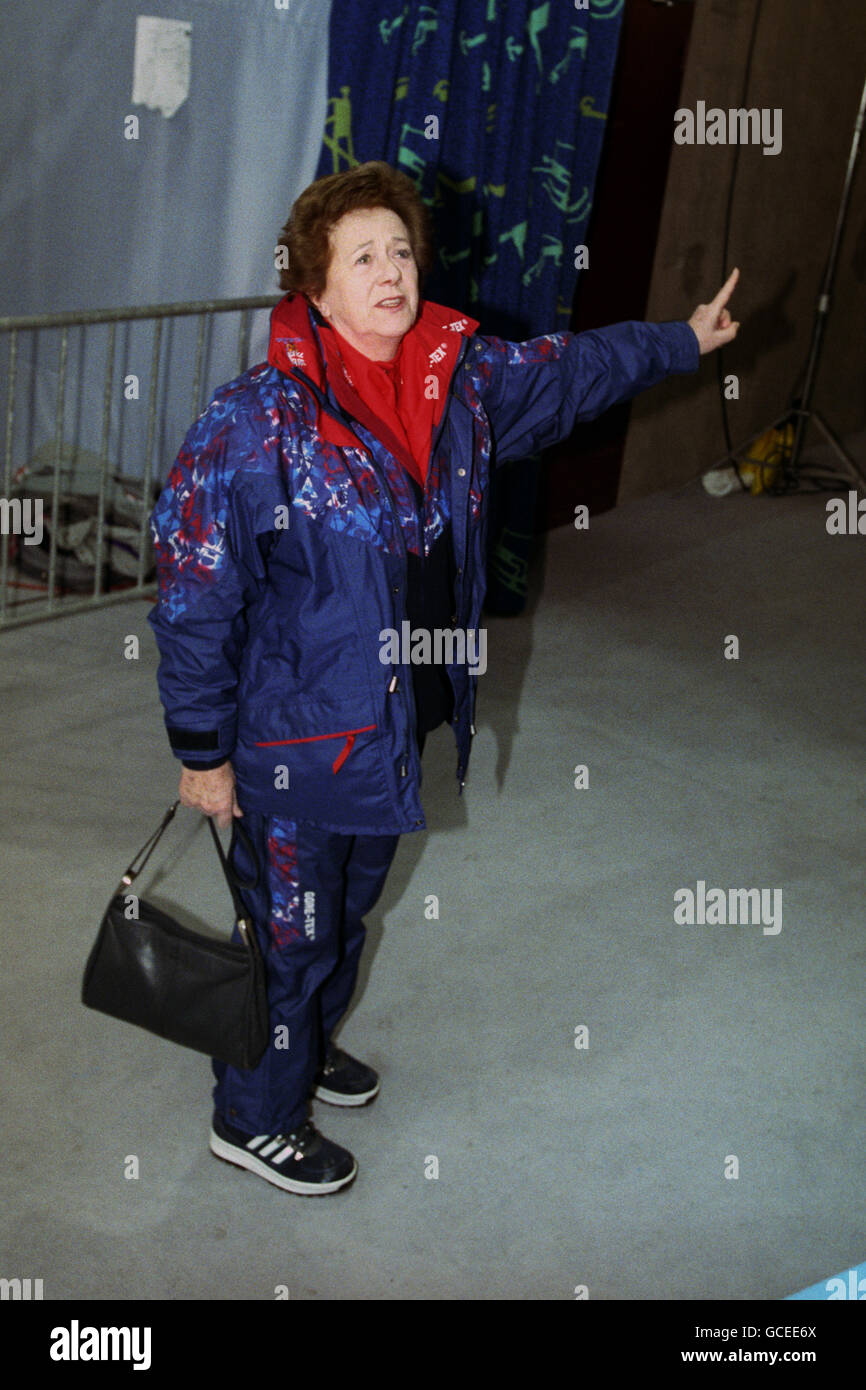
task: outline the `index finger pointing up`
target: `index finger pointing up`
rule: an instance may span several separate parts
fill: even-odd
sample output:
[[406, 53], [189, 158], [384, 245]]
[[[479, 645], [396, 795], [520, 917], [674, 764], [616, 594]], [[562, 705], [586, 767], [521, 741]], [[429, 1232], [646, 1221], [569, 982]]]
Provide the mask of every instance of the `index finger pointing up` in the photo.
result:
[[717, 313], [726, 305], [732, 294], [739, 277], [739, 268], [735, 268], [712, 302], [711, 308]]

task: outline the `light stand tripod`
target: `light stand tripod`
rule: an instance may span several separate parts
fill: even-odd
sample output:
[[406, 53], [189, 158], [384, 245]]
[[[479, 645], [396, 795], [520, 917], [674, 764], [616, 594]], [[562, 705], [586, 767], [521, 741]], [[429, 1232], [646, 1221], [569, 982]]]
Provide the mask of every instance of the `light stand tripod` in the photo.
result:
[[[769, 492], [788, 493], [798, 488], [801, 472], [817, 479], [824, 475], [825, 482], [836, 483], [842, 478], [849, 480], [855, 489], [859, 488], [866, 492], [866, 476], [819, 412], [810, 407], [829, 313], [839, 253], [852, 190], [866, 111], [866, 79], [865, 79], [855, 123], [845, 179], [831, 247], [815, 312], [811, 342], [800, 395], [794, 393], [784, 414], [770, 425], [764, 427], [712, 467], [717, 468], [729, 462], [736, 464], [737, 456], [757, 439], [770, 431], [794, 424], [794, 440], [789, 457], [783, 460], [781, 479], [769, 487]], [[809, 420], [814, 420], [842, 462], [843, 468], [830, 468], [814, 463], [801, 471], [800, 458]]]

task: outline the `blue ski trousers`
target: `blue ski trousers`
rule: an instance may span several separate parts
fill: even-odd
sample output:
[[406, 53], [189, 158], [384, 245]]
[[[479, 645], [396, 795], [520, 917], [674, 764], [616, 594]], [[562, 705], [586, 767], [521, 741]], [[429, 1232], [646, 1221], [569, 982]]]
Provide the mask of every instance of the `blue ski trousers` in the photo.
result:
[[[256, 889], [241, 891], [241, 898], [252, 917], [266, 965], [271, 1038], [261, 1061], [253, 1070], [239, 1070], [217, 1059], [211, 1060], [216, 1081], [213, 1093], [216, 1110], [232, 1125], [251, 1134], [290, 1133], [307, 1118], [309, 1098], [329, 1042], [352, 997], [366, 932], [363, 919], [380, 897], [400, 836], [340, 835], [307, 824], [245, 811], [242, 820], [256, 851], [260, 876]], [[234, 845], [233, 862], [242, 881], [255, 877], [240, 839]], [[231, 939], [241, 940], [236, 926]]]

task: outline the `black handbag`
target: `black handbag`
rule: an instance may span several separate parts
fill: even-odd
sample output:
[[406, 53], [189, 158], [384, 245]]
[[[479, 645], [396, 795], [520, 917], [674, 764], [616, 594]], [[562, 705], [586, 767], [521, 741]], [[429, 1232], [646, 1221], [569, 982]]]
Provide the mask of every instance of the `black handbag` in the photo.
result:
[[212, 819], [207, 818], [233, 901], [241, 943], [207, 937], [182, 926], [161, 909], [139, 897], [137, 918], [130, 918], [125, 911], [126, 891], [143, 868], [180, 803], [176, 801], [127, 869], [107, 907], [83, 976], [82, 1001], [86, 1006], [146, 1029], [161, 1037], [212, 1056], [243, 1070], [257, 1066], [269, 1042], [269, 1022], [265, 968], [255, 929], [236, 890], [256, 888], [260, 871], [251, 839], [238, 818], [234, 818], [229, 860], [239, 838], [256, 874], [250, 882], [243, 882], [227, 859]]

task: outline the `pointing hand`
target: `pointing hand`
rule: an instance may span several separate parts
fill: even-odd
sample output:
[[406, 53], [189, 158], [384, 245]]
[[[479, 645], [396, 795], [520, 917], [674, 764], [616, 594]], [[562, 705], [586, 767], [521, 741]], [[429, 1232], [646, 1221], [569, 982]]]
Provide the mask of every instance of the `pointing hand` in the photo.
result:
[[739, 269], [735, 268], [726, 282], [711, 303], [698, 305], [688, 322], [697, 336], [701, 355], [708, 353], [732, 341], [736, 336], [741, 323], [732, 320], [726, 305], [732, 294], [739, 278]]

